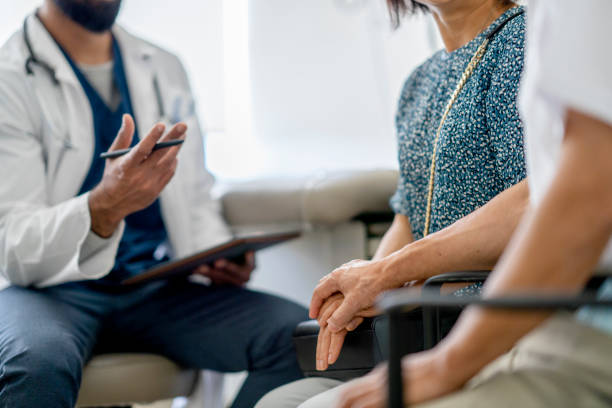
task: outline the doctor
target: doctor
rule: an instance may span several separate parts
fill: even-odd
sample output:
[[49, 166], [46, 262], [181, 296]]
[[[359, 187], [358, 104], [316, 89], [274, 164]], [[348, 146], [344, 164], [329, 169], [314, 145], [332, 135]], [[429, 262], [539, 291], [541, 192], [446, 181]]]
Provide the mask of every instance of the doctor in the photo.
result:
[[[74, 407], [83, 367], [94, 351], [138, 351], [162, 354], [185, 366], [228, 372], [246, 370], [250, 373], [232, 407], [251, 407], [265, 392], [301, 376], [290, 337], [297, 323], [308, 318], [305, 309], [289, 301], [244, 289], [254, 266], [253, 254], [248, 254], [243, 265], [225, 261], [193, 271], [208, 276], [213, 283], [208, 287], [187, 281], [157, 282], [127, 289], [118, 282], [173, 256], [182, 256], [226, 240], [230, 233], [209, 191], [214, 181], [204, 166], [203, 145], [187, 77], [179, 60], [172, 54], [131, 35], [114, 24], [122, 0], [47, 0], [0, 49], [0, 301], [0, 407]], [[104, 161], [98, 158], [101, 152], [131, 147], [135, 148], [123, 157]], [[183, 138], [185, 144], [152, 152], [155, 142]]]

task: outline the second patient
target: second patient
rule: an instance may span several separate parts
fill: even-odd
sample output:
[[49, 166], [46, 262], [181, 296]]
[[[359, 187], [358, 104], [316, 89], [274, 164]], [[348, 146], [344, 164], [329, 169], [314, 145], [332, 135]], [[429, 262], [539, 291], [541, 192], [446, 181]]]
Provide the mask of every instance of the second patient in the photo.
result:
[[[445, 47], [433, 55], [409, 76], [401, 93], [396, 120], [400, 175], [397, 190], [390, 201], [396, 216], [372, 261], [357, 260], [347, 263], [323, 278], [313, 294], [309, 315], [319, 320], [320, 328], [317, 354], [317, 369], [324, 370], [338, 358], [347, 332], [356, 328], [367, 317], [376, 313], [372, 308], [375, 298], [384, 291], [450, 271], [492, 269], [527, 206], [528, 200], [522, 126], [516, 104], [520, 78], [523, 69], [525, 25], [524, 8], [506, 0], [465, 1], [461, 0], [388, 0], [387, 5], [397, 25], [404, 15], [419, 12], [432, 13]], [[327, 378], [308, 378], [281, 387], [266, 395], [258, 404], [258, 408], [331, 407], [340, 381]], [[480, 286], [475, 285], [461, 290], [459, 294], [480, 292]]]

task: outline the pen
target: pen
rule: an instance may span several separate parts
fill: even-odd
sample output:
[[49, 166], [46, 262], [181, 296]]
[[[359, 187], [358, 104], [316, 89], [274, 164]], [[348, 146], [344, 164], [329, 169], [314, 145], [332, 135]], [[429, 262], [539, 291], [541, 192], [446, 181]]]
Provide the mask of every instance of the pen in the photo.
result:
[[[133, 148], [126, 148], [128, 149], [123, 149], [109, 152], [105, 152], [99, 155], [99, 159], [105, 159], [116, 158], [128, 153]], [[170, 140], [172, 141], [160, 142], [153, 147], [153, 151], [163, 148], [169, 147], [182, 144], [185, 140], [183, 139]]]

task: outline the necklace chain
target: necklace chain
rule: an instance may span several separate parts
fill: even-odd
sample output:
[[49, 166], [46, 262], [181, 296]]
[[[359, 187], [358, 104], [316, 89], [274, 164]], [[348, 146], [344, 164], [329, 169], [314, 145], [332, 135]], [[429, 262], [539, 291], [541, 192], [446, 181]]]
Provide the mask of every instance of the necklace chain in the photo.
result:
[[489, 38], [485, 38], [476, 51], [462, 75], [459, 82], [450, 99], [446, 107], [439, 125], [436, 132], [433, 149], [430, 168], [430, 173], [428, 187], [427, 202], [424, 231], [423, 232], [423, 237], [427, 236], [429, 233], [431, 217], [431, 211], [433, 195], [436, 163], [436, 159], [438, 143], [443, 126], [448, 115], [458, 96], [465, 84], [484, 55], [489, 42]]
[[[438, 144], [441, 132], [446, 119], [450, 111], [457, 99], [459, 94], [477, 66], [482, 59], [491, 39], [487, 36], [479, 46], [462, 75], [446, 107], [436, 132], [431, 159], [430, 171], [428, 187], [427, 202], [425, 217], [425, 223], [423, 233], [423, 238], [429, 234], [431, 218], [432, 205], [434, 186], [436, 159]], [[521, 11], [505, 21], [502, 26], [515, 17], [523, 13]]]

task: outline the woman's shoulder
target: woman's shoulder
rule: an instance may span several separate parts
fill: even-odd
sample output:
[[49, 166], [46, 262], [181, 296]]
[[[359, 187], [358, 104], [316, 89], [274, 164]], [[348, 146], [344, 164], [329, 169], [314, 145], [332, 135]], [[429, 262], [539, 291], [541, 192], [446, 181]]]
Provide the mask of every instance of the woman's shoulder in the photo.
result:
[[414, 69], [404, 82], [400, 97], [401, 97], [400, 102], [408, 97], [415, 92], [432, 73], [432, 67], [438, 63], [442, 54], [443, 50], [439, 50], [432, 55]]
[[526, 19], [523, 7], [519, 7], [523, 12], [510, 20], [492, 39], [489, 48], [493, 51], [492, 55], [496, 60], [500, 59], [518, 59], [518, 62], [522, 63], [524, 57], [526, 28]]

